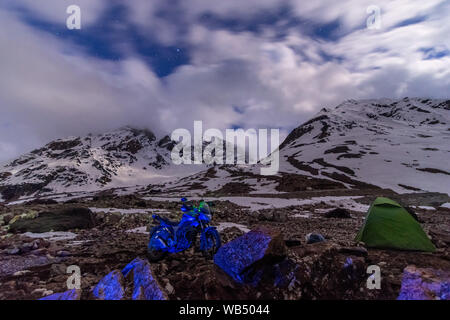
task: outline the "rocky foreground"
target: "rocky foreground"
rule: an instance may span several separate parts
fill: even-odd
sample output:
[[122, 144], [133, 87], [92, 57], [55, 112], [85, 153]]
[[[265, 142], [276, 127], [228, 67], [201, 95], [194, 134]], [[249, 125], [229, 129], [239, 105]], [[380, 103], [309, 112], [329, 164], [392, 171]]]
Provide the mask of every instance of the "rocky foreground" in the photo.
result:
[[[320, 201], [302, 201], [285, 207], [279, 204], [280, 199], [272, 199], [274, 205], [271, 209], [255, 200], [251, 206], [242, 205], [233, 199], [217, 199], [213, 224], [218, 226], [224, 246], [212, 260], [207, 260], [194, 248], [182, 253], [170, 255], [158, 263], [148, 263], [146, 256], [148, 228], [152, 223], [151, 215], [155, 212], [175, 221], [180, 218], [179, 204], [173, 201], [140, 197], [135, 195], [95, 197], [91, 199], [70, 200], [65, 203], [48, 200], [36, 200], [31, 202], [0, 207], [0, 299], [38, 299], [58, 293], [65, 293], [65, 299], [104, 299], [108, 298], [133, 299], [157, 298], [174, 300], [205, 299], [449, 299], [450, 277], [450, 210], [437, 204], [413, 208], [419, 221], [438, 249], [433, 253], [410, 252], [367, 248], [353, 240], [363, 223], [367, 205], [374, 199], [374, 195], [366, 194], [356, 199], [340, 197], [324, 198]], [[81, 290], [67, 292], [67, 266], [77, 265], [81, 271]], [[381, 289], [367, 289], [367, 267], [376, 264], [381, 268]], [[321, 234], [325, 241], [308, 244], [305, 238], [310, 233]], [[105, 290], [109, 286], [116, 288]]]

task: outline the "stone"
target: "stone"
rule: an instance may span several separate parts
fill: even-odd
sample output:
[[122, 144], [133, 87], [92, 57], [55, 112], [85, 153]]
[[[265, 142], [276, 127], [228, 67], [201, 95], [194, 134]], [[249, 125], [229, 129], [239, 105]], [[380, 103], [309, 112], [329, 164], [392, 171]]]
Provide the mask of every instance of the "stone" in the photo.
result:
[[167, 300], [168, 298], [165, 291], [155, 278], [148, 262], [138, 258], [131, 262], [121, 271], [115, 270], [111, 272], [101, 280], [95, 287], [92, 292], [95, 298], [102, 300]]
[[13, 248], [7, 251], [8, 254], [11, 255], [16, 255], [20, 254], [20, 249], [16, 247]]
[[38, 300], [80, 300], [81, 296], [81, 290], [71, 289], [73, 290], [69, 290], [62, 293], [58, 293], [52, 294], [48, 296], [44, 297]]
[[166, 294], [154, 276], [151, 270], [150, 265], [148, 262], [138, 258], [134, 260], [125, 267], [122, 271], [123, 276], [126, 278], [132, 279], [133, 287], [132, 296], [132, 300], [166, 300], [168, 299]]
[[257, 217], [259, 221], [272, 221], [274, 217], [273, 215], [273, 211], [271, 210], [266, 210], [264, 211], [258, 211]]
[[125, 291], [123, 287], [124, 282], [124, 278], [122, 273], [118, 270], [114, 270], [100, 280], [93, 290], [93, 294], [97, 299], [104, 300], [120, 300], [124, 297]]
[[45, 297], [46, 296], [52, 295], [54, 292], [51, 290], [45, 290], [42, 295]]
[[122, 218], [122, 216], [120, 212], [114, 212], [112, 213], [107, 215], [106, 217], [106, 221], [111, 224], [116, 224], [120, 222]]
[[450, 300], [450, 272], [448, 271], [438, 270], [430, 268], [418, 268], [415, 266], [411, 265], [404, 268], [401, 289], [397, 300]]
[[362, 247], [343, 247], [338, 250], [341, 253], [350, 255], [361, 256], [366, 257], [368, 254], [368, 252], [366, 248]]
[[31, 272], [32, 271], [26, 270], [20, 270], [22, 271], [18, 271], [13, 274], [13, 276], [18, 276], [16, 277], [21, 276], [22, 276]]
[[169, 295], [174, 294], [175, 291], [173, 286], [171, 284], [168, 279], [166, 279], [165, 290]]
[[56, 255], [56, 256], [61, 257], [66, 257], [71, 256], [71, 253], [67, 251], [63, 250], [61, 250], [57, 252]]
[[6, 214], [4, 215], [3, 216], [3, 223], [4, 225], [8, 225], [14, 217], [12, 214]]
[[21, 254], [22, 253], [27, 253], [33, 250], [33, 243], [26, 243], [24, 244], [20, 247]]
[[[351, 299], [360, 294], [360, 288], [366, 288], [367, 274], [367, 264], [364, 257], [343, 254], [340, 250], [340, 246], [331, 242], [321, 242], [301, 247], [295, 247], [291, 249], [290, 259], [297, 265], [294, 272], [295, 281], [290, 284], [296, 292], [300, 292], [296, 297], [300, 296], [304, 299], [313, 299], [317, 297], [328, 300], [347, 299]], [[289, 269], [283, 274], [290, 275]], [[366, 293], [359, 297], [365, 297]]]
[[324, 242], [325, 240], [325, 239], [321, 234], [317, 233], [310, 233], [306, 235], [305, 239], [307, 244], [311, 244], [315, 243]]
[[336, 208], [324, 214], [325, 217], [330, 218], [351, 218], [350, 212], [348, 210], [341, 208]]
[[50, 270], [52, 275], [56, 276], [66, 274], [67, 270], [67, 266], [64, 264], [60, 264], [54, 263], [53, 265], [52, 263]]
[[283, 209], [276, 209], [273, 213], [273, 221], [276, 222], [284, 222], [288, 221], [288, 217], [287, 212], [282, 210]]
[[40, 212], [37, 217], [33, 218], [19, 219], [13, 222], [14, 218], [10, 223], [10, 233], [23, 233], [27, 232], [38, 233], [43, 233], [53, 231], [65, 231], [73, 229], [85, 229], [94, 227], [95, 225], [94, 215], [90, 209], [86, 208], [72, 208], [55, 212]]
[[251, 283], [256, 284], [260, 281], [260, 276], [258, 270], [261, 266], [266, 265], [274, 264], [282, 260], [287, 255], [287, 248], [280, 232], [278, 231], [265, 228], [260, 228], [249, 232], [220, 247], [214, 258], [214, 263], [223, 270], [236, 281], [240, 283]]
[[[48, 290], [44, 288], [36, 288], [38, 289], [34, 289], [32, 292], [32, 294], [37, 294], [44, 295], [44, 293]], [[50, 293], [51, 294], [54, 292]], [[48, 293], [47, 295], [49, 295]]]

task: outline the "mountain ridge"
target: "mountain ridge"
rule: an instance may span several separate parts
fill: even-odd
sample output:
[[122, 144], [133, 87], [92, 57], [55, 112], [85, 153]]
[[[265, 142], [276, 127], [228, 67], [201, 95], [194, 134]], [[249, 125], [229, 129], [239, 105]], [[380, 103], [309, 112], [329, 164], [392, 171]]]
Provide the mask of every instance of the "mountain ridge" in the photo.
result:
[[[355, 179], [398, 191], [425, 191], [450, 192], [448, 182], [449, 168], [446, 159], [450, 150], [450, 111], [450, 100], [440, 99], [406, 98], [400, 100], [390, 99], [364, 100], [348, 100], [332, 109], [323, 109], [312, 119], [293, 130], [280, 146], [280, 154], [286, 166], [280, 170], [288, 172], [305, 172], [314, 176], [326, 176], [338, 180]], [[432, 179], [435, 186], [422, 180]]]
[[[432, 191], [449, 193], [448, 178], [450, 170], [446, 161], [450, 152], [450, 100], [421, 98], [384, 99], [347, 100], [333, 108], [324, 108], [312, 118], [294, 129], [280, 145], [280, 173], [272, 178], [259, 177], [255, 169], [261, 165], [232, 167], [226, 166], [215, 166], [217, 174], [212, 174], [209, 166], [171, 165], [170, 151], [175, 144], [168, 135], [157, 138], [151, 130], [124, 127], [101, 134], [57, 139], [10, 162], [0, 169], [0, 193], [5, 200], [36, 194], [78, 191], [92, 191], [125, 186], [145, 186], [171, 180], [174, 186], [180, 185], [177, 181], [186, 183], [186, 177], [194, 175], [193, 182], [187, 182], [201, 189], [203, 185], [209, 185], [207, 191], [251, 177], [271, 183], [277, 183], [288, 176], [297, 183], [312, 178], [339, 184], [347, 188], [378, 186], [391, 189], [397, 192]], [[274, 192], [287, 190], [283, 187], [268, 190]], [[222, 179], [224, 183], [213, 181]]]
[[165, 176], [164, 169], [170, 166], [170, 151], [174, 144], [167, 135], [159, 139], [150, 130], [136, 129], [128, 126], [97, 135], [89, 135], [82, 137], [71, 137], [59, 139], [50, 142], [43, 147], [34, 150], [6, 164], [0, 172], [0, 190], [4, 198], [13, 198], [17, 194], [28, 194], [41, 189], [56, 191], [68, 191], [101, 189], [113, 182], [117, 185], [133, 185], [146, 183], [153, 178]]

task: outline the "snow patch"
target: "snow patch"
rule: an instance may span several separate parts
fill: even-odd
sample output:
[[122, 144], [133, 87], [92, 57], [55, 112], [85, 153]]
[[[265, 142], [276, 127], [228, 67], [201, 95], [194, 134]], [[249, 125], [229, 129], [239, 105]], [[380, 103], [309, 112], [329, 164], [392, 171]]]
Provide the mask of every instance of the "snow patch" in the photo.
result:
[[78, 236], [74, 233], [70, 232], [55, 232], [35, 233], [27, 232], [21, 235], [31, 238], [38, 239], [43, 239], [51, 241], [55, 241], [70, 240], [74, 239]]
[[140, 209], [134, 208], [130, 209], [110, 208], [99, 208], [91, 207], [90, 210], [95, 213], [102, 212], [109, 213], [113, 213], [117, 212], [121, 214], [127, 215], [128, 214], [169, 214], [170, 212], [166, 210], [156, 209]]
[[420, 209], [431, 211], [437, 210], [433, 207], [429, 206], [418, 206], [419, 210]]
[[217, 226], [217, 230], [220, 232], [221, 232], [227, 229], [235, 227], [245, 233], [250, 232], [250, 228], [249, 230], [245, 225], [228, 222], [222, 222]]
[[[322, 202], [332, 207], [339, 207], [354, 211], [363, 212], [367, 212], [369, 205], [360, 204], [354, 200], [364, 197], [360, 196], [343, 196], [339, 197], [335, 196], [325, 196], [323, 197], [315, 197], [308, 199], [290, 199], [270, 197], [222, 197], [218, 198], [198, 197], [191, 197], [188, 199], [194, 201], [202, 199], [206, 201], [229, 201], [242, 207], [247, 207], [250, 211], [254, 211], [273, 208], [283, 208], [291, 206], [316, 205]], [[148, 197], [147, 197], [146, 200], [163, 201], [171, 201], [178, 202], [179, 198]]]
[[67, 244], [70, 246], [79, 246], [84, 244], [85, 243], [92, 242], [92, 240], [79, 240], [75, 241], [71, 241], [70, 243]]
[[133, 229], [127, 230], [125, 231], [128, 233], [133, 233], [149, 235], [149, 232], [147, 230], [147, 226], [141, 226], [143, 227], [138, 227]]
[[297, 213], [291, 216], [293, 218], [311, 218], [311, 214], [306, 212], [302, 212], [304, 213]]

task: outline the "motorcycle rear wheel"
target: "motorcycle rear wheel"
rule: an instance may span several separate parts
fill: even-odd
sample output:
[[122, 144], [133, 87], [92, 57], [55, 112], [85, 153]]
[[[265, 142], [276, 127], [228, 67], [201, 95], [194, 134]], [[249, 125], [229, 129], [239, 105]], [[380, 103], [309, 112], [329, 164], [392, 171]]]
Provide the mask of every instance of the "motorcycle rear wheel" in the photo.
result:
[[147, 256], [150, 262], [157, 262], [163, 259], [167, 254], [167, 252], [159, 249], [154, 248], [151, 244], [152, 244], [152, 240], [156, 233], [161, 228], [157, 227], [156, 227], [150, 232], [150, 236], [149, 245], [147, 248]]
[[147, 256], [149, 261], [153, 262], [157, 262], [161, 260], [166, 256], [167, 252], [164, 251], [151, 248], [148, 248], [147, 251]]

